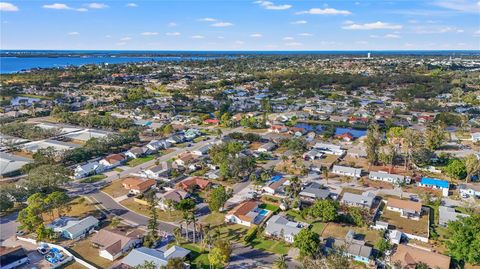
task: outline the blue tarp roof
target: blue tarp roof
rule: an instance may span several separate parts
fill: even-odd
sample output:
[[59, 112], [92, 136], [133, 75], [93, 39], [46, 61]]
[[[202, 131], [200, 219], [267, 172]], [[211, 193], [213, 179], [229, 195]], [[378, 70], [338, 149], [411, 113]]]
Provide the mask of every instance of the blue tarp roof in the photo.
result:
[[438, 187], [445, 188], [449, 188], [449, 183], [448, 181], [432, 178], [423, 177], [421, 180], [421, 184], [437, 186]]
[[282, 177], [281, 175], [275, 175], [277, 176], [273, 176], [271, 179], [271, 182], [275, 182], [283, 178]]

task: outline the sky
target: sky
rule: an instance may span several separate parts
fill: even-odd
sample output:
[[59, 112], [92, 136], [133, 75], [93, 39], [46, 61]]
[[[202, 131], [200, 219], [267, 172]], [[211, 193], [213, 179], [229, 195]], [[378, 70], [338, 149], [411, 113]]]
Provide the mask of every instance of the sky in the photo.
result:
[[346, 0], [324, 1], [302, 0], [279, 1], [249, 0], [220, 0], [210, 1], [194, 0], [104, 1], [100, 2], [61, 0], [46, 1], [40, 0], [14, 0], [0, 3], [0, 49], [104, 50], [473, 50], [480, 50], [480, 0]]

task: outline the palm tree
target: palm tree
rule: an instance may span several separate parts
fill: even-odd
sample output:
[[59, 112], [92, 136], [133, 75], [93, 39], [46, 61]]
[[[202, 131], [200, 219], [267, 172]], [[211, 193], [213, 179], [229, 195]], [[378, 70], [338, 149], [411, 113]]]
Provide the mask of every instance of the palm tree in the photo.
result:
[[406, 129], [403, 133], [403, 139], [405, 150], [406, 150], [405, 167], [408, 170], [411, 162], [414, 149], [418, 146], [419, 142], [419, 136], [417, 132], [416, 132], [412, 129]]
[[322, 170], [323, 177], [325, 178], [327, 184], [328, 184], [329, 174], [328, 168], [326, 167], [325, 166]]
[[278, 269], [286, 269], [288, 268], [286, 255], [284, 254], [277, 258], [273, 263], [273, 268]]

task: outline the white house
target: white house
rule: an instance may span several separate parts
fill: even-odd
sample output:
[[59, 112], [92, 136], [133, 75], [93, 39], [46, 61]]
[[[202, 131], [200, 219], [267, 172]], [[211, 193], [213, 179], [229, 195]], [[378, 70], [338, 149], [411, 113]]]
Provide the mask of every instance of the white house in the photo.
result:
[[479, 142], [480, 140], [480, 132], [475, 132], [477, 133], [472, 133], [471, 136], [473, 142]]
[[90, 162], [83, 165], [79, 165], [74, 169], [74, 173], [73, 177], [74, 179], [78, 179], [82, 178], [98, 173], [102, 172], [105, 169], [103, 165], [96, 161], [92, 162]]
[[122, 230], [112, 229], [102, 229], [94, 235], [91, 239], [91, 243], [95, 246], [99, 248], [99, 256], [112, 261], [116, 259], [133, 248], [138, 246], [142, 243], [144, 234], [142, 230], [137, 229], [127, 232]]
[[279, 215], [274, 215], [267, 221], [265, 229], [265, 234], [276, 237], [284, 237], [280, 239], [282, 239], [289, 243], [293, 243], [295, 235], [299, 233], [301, 229], [307, 225], [298, 222], [290, 221], [283, 216]]
[[376, 180], [388, 182], [394, 184], [398, 184], [396, 185], [403, 183], [409, 184], [411, 180], [410, 177], [406, 176], [407, 177], [400, 175], [392, 174], [382, 171], [377, 171], [379, 172], [371, 171], [369, 175], [369, 179], [374, 180]]
[[145, 177], [158, 180], [161, 179], [168, 179], [168, 174], [172, 171], [173, 167], [172, 168], [172, 163], [164, 161], [155, 166], [149, 168], [143, 171], [142, 174]]
[[361, 176], [362, 170], [358, 168], [349, 167], [345, 166], [334, 165], [332, 171], [332, 173], [339, 175], [352, 177], [356, 178], [360, 178]]
[[388, 197], [386, 209], [392, 211], [399, 212], [401, 217], [419, 221], [421, 216], [422, 210], [422, 205], [420, 202], [416, 202], [407, 200], [403, 200], [394, 198], [389, 198]]
[[255, 201], [247, 201], [237, 206], [226, 214], [225, 218], [225, 222], [229, 223], [233, 223], [243, 225], [249, 227], [260, 224], [264, 219], [270, 217], [271, 211], [264, 209], [259, 209], [259, 203]]
[[133, 147], [125, 153], [126, 156], [130, 158], [138, 158], [143, 156], [149, 153], [149, 148], [147, 147]]
[[111, 169], [118, 166], [122, 165], [127, 159], [123, 154], [110, 154], [98, 162], [102, 165], [107, 169]]
[[197, 156], [204, 156], [208, 154], [208, 152], [212, 145], [208, 144], [206, 145], [205, 145], [197, 149], [191, 151], [191, 153]]
[[480, 197], [480, 185], [471, 183], [466, 183], [468, 184], [459, 184], [459, 185], [458, 189], [460, 194], [464, 197]]
[[343, 156], [345, 154], [345, 150], [343, 150], [340, 146], [332, 144], [320, 143], [316, 143], [314, 146], [314, 148], [326, 154], [331, 154], [339, 156]]

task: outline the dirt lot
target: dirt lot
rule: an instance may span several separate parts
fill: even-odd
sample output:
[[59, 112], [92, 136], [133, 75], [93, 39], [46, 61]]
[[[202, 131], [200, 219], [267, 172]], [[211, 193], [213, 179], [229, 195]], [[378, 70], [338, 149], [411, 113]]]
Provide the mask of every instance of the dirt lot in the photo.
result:
[[122, 184], [123, 179], [119, 179], [114, 181], [109, 185], [102, 189], [102, 191], [108, 194], [114, 198], [116, 198], [127, 194], [128, 192], [128, 190], [123, 187]]
[[371, 245], [375, 245], [380, 238], [381, 238], [379, 232], [375, 230], [371, 230], [365, 227], [358, 227], [345, 224], [332, 223], [328, 223], [323, 230], [321, 234], [321, 238], [326, 238], [331, 237], [344, 239], [346, 235], [349, 230], [354, 230], [357, 235], [362, 235], [364, 240]]
[[429, 213], [424, 213], [418, 221], [405, 218], [401, 217], [399, 212], [396, 212], [388, 210], [387, 211], [386, 206], [383, 210], [381, 217], [381, 220], [387, 222], [391, 225], [395, 226], [399, 230], [403, 232], [415, 235], [423, 236], [424, 237], [428, 237], [429, 223]]

